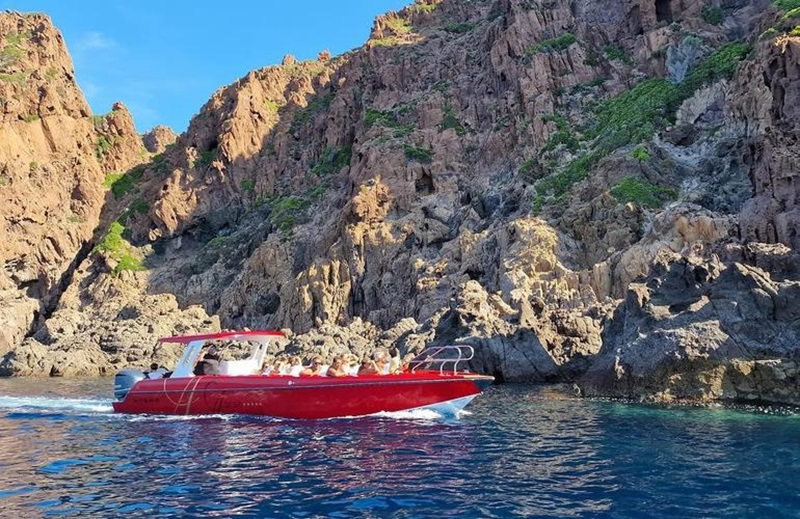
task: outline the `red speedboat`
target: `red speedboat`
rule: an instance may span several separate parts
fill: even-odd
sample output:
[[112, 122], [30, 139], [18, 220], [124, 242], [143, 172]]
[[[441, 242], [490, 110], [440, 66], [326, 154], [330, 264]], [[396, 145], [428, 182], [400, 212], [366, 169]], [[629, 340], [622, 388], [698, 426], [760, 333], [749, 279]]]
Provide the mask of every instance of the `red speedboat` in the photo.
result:
[[[457, 413], [493, 382], [493, 377], [460, 371], [460, 364], [472, 358], [473, 348], [463, 345], [438, 347], [426, 350], [411, 362], [408, 369], [398, 374], [349, 376], [345, 377], [258, 375], [270, 341], [284, 336], [280, 331], [243, 331], [163, 338], [161, 342], [185, 344], [185, 350], [175, 370], [166, 378], [149, 379], [144, 372], [126, 369], [116, 375], [113, 407], [116, 412], [179, 415], [192, 415], [230, 413], [305, 419], [363, 416], [383, 412], [429, 409], [448, 416]], [[205, 344], [211, 341], [250, 343], [249, 355], [244, 359], [219, 362], [219, 375], [194, 375], [195, 366]]]

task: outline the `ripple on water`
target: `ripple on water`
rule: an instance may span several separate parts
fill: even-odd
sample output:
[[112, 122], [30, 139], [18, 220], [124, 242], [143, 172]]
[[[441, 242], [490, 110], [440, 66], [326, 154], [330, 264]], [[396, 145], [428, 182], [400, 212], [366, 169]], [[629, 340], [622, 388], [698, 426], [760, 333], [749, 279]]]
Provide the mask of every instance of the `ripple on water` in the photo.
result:
[[800, 447], [800, 422], [796, 416], [774, 416], [758, 411], [637, 406], [613, 402], [574, 400], [545, 388], [496, 386], [474, 401], [469, 414], [454, 418], [384, 415], [350, 420], [296, 421], [231, 416], [183, 417], [121, 416], [104, 411], [111, 403], [98, 396], [110, 391], [110, 381], [73, 383], [58, 396], [51, 380], [25, 390], [0, 382], [0, 433], [5, 441], [0, 456], [0, 501], [6, 514], [29, 516], [34, 508], [47, 515], [149, 516], [156, 515], [199, 516], [292, 517], [582, 517], [701, 516], [705, 517], [794, 516], [800, 508]]

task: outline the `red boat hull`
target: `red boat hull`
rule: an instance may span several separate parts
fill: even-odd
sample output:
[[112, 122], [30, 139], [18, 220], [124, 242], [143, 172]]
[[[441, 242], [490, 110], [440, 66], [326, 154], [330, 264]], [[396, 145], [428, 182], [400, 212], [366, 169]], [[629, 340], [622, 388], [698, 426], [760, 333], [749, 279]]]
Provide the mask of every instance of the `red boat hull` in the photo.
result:
[[461, 373], [441, 374], [437, 371], [406, 373], [394, 375], [332, 378], [328, 377], [248, 376], [232, 376], [218, 375], [138, 381], [121, 402], [113, 402], [114, 411], [121, 413], [183, 415], [221, 414], [243, 414], [302, 419], [316, 419], [367, 415], [382, 412], [394, 412], [455, 402], [457, 408], [462, 407], [492, 382], [493, 377]]

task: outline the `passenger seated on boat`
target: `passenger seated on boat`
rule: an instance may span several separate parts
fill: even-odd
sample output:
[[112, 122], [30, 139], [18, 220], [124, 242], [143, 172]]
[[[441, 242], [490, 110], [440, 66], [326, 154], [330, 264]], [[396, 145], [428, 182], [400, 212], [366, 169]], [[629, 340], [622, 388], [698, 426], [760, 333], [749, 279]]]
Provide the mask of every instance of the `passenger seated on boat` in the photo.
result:
[[277, 375], [284, 376], [289, 374], [289, 363], [285, 358], [281, 358], [276, 361], [273, 370], [273, 374]]
[[378, 374], [385, 375], [391, 373], [391, 364], [389, 356], [387, 351], [381, 350], [376, 350], [373, 355], [375, 367]]
[[263, 375], [269, 375], [274, 373], [275, 365], [274, 359], [270, 358], [265, 358], [260, 369], [259, 373]]
[[314, 357], [311, 362], [310, 366], [303, 369], [300, 373], [300, 375], [305, 376], [318, 376], [323, 375], [322, 369], [323, 365], [323, 360], [319, 357]]
[[344, 368], [347, 374], [351, 376], [357, 376], [360, 366], [358, 359], [358, 357], [351, 353], [349, 353], [346, 359]]
[[340, 356], [335, 356], [332, 361], [326, 373], [327, 377], [341, 377], [348, 376], [348, 374], [345, 370], [344, 363], [344, 359]]
[[288, 370], [287, 373], [291, 376], [299, 376], [304, 369], [301, 358], [298, 356], [292, 356], [289, 360]]
[[367, 375], [375, 375], [379, 373], [375, 364], [371, 359], [365, 358], [362, 362], [360, 367], [358, 371], [358, 376]]
[[152, 363], [150, 366], [150, 371], [146, 374], [148, 379], [158, 379], [165, 378], [167, 371], [165, 368], [161, 367], [156, 363]]
[[195, 366], [193, 373], [196, 375], [215, 375], [219, 374], [219, 364], [220, 356], [215, 345], [211, 345], [206, 353], [202, 358]]

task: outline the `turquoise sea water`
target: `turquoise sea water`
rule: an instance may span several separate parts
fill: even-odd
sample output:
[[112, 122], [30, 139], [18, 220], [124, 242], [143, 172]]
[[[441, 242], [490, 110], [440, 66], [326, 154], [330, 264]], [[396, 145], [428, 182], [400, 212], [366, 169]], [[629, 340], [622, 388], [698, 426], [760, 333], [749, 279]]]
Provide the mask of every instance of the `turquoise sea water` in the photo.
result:
[[308, 422], [246, 417], [167, 418], [114, 415], [110, 406], [111, 380], [0, 380], [0, 514], [4, 517], [74, 516], [123, 517], [506, 517], [800, 517], [800, 415], [759, 410], [672, 408], [572, 399], [549, 388], [526, 386], [494, 386], [467, 408], [471, 413], [456, 419], [417, 414]]

